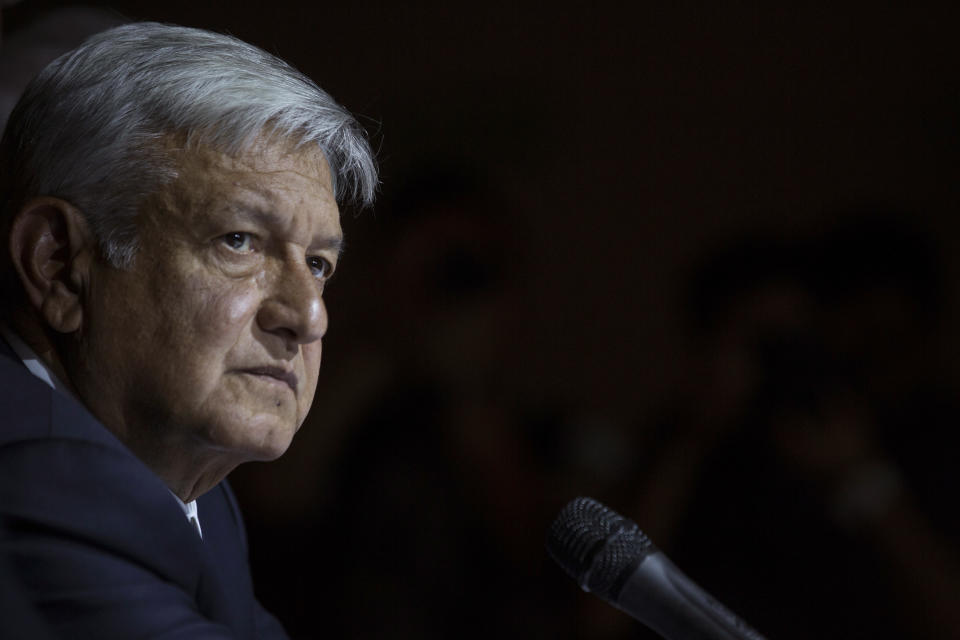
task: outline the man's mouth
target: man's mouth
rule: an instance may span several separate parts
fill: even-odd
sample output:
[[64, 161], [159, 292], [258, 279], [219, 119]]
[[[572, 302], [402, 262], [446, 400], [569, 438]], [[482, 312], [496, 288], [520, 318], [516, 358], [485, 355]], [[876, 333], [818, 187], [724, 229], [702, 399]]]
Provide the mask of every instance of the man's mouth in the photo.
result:
[[252, 375], [264, 377], [276, 380], [285, 384], [296, 394], [298, 384], [298, 380], [297, 376], [294, 372], [281, 367], [271, 366], [263, 366], [261, 367], [255, 367], [242, 370], [242, 372]]

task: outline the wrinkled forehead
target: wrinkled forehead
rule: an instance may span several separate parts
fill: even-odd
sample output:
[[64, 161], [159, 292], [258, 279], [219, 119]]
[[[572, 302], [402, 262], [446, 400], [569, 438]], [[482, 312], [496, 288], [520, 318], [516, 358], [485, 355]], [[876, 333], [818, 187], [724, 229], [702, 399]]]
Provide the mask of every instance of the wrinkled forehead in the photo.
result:
[[174, 171], [178, 174], [186, 170], [211, 172], [254, 171], [266, 174], [277, 171], [288, 170], [293, 167], [306, 178], [326, 184], [332, 182], [330, 165], [320, 146], [312, 142], [306, 142], [264, 133], [238, 149], [222, 149], [200, 137], [189, 138], [183, 135], [168, 135], [161, 142], [162, 153], [172, 162]]
[[186, 144], [180, 139], [166, 141], [163, 151], [170, 168], [168, 179], [155, 196], [172, 204], [171, 198], [181, 207], [201, 205], [223, 196], [227, 193], [242, 190], [278, 195], [285, 194], [291, 199], [312, 199], [325, 208], [337, 207], [329, 164], [320, 148], [314, 144], [297, 145], [283, 140], [258, 140], [240, 153], [229, 153], [205, 144]]

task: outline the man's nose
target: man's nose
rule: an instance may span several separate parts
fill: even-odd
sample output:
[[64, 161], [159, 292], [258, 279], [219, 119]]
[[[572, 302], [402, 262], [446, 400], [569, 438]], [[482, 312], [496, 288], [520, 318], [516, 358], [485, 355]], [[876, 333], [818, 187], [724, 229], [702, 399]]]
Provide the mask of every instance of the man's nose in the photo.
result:
[[289, 347], [313, 342], [322, 338], [326, 331], [328, 321], [326, 309], [322, 297], [322, 283], [316, 279], [305, 260], [290, 260], [274, 277], [270, 291], [262, 303], [258, 316], [259, 327], [266, 332], [281, 336]]

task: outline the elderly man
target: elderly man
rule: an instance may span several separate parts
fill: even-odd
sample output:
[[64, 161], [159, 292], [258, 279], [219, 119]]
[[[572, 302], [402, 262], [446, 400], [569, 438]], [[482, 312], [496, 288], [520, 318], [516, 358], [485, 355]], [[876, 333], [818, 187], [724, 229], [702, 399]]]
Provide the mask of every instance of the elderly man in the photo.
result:
[[282, 628], [254, 600], [240, 515], [224, 476], [241, 462], [274, 459], [285, 451], [312, 403], [327, 320], [323, 288], [336, 267], [342, 240], [337, 201], [371, 203], [377, 180], [371, 150], [354, 119], [316, 85], [278, 59], [236, 39], [192, 29], [141, 22], [106, 31], [50, 64], [29, 86], [11, 115], [0, 147], [3, 315], [0, 361], [0, 558], [20, 582], [22, 597], [51, 634], [68, 638], [283, 638]]

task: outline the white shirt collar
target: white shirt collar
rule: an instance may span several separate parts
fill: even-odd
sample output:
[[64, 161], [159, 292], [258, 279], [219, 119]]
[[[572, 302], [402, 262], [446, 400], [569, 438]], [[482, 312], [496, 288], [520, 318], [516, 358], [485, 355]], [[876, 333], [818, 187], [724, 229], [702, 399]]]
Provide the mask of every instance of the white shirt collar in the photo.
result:
[[171, 495], [175, 498], [177, 502], [181, 507], [189, 522], [196, 530], [199, 536], [202, 538], [202, 530], [200, 525], [196, 500], [185, 503], [171, 491]]
[[0, 324], [0, 334], [32, 374], [43, 381], [53, 389], [72, 398], [73, 394], [69, 390], [21, 338], [3, 324]]
[[[31, 373], [55, 390], [69, 397], [76, 399], [70, 391], [25, 342], [5, 325], [0, 322], [0, 334]], [[182, 509], [188, 520], [202, 538], [202, 531], [199, 521], [197, 506], [195, 500], [185, 503], [171, 491], [171, 495]]]

